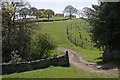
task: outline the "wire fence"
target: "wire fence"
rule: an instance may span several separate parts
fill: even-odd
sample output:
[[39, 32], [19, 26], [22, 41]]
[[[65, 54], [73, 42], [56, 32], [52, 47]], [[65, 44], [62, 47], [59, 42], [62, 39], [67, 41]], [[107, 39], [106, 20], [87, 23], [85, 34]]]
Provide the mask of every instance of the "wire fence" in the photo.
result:
[[81, 48], [88, 49], [94, 49], [94, 46], [95, 44], [92, 39], [92, 35], [91, 30], [92, 32], [92, 27], [90, 26], [89, 25], [86, 21], [85, 22], [81, 22], [72, 24], [70, 24], [66, 27], [66, 31], [67, 37], [70, 41], [72, 43], [76, 46], [83, 47]]

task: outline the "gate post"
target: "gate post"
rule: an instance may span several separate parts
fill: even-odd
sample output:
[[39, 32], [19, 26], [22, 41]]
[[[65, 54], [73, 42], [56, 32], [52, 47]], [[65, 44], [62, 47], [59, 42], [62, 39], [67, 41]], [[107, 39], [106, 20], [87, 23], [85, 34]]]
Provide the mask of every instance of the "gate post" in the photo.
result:
[[68, 51], [66, 51], [66, 55], [65, 53], [66, 56], [67, 64], [68, 68], [70, 66], [69, 59]]

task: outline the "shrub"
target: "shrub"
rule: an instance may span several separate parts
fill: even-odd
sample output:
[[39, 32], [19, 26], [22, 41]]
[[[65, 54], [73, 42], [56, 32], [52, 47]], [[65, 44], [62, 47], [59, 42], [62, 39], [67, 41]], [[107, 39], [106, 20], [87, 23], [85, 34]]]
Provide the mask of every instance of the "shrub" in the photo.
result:
[[50, 57], [50, 52], [49, 54], [50, 50], [51, 50], [55, 48], [56, 47], [54, 42], [50, 37], [48, 34], [43, 34], [39, 32], [35, 33], [32, 37], [31, 44], [31, 53], [33, 54], [31, 54], [34, 59], [41, 59]]
[[16, 54], [18, 53], [18, 51], [14, 51], [10, 53], [13, 54], [11, 56], [11, 60], [8, 62], [15, 64], [18, 62], [19, 62], [23, 59], [20, 58], [20, 55]]

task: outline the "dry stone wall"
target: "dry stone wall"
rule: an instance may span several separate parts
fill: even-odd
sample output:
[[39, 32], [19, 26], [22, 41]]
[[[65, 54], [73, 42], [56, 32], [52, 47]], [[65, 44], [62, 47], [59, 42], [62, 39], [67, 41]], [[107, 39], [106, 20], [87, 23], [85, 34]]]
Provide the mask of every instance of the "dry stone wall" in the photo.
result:
[[60, 57], [45, 59], [38, 60], [27, 62], [22, 62], [15, 64], [9, 64], [11, 63], [7, 64], [2, 64], [2, 74], [8, 74], [18, 72], [28, 71], [38, 69], [46, 68], [50, 66], [59, 66], [68, 67], [69, 65], [69, 60], [68, 53], [66, 53], [66, 54]]

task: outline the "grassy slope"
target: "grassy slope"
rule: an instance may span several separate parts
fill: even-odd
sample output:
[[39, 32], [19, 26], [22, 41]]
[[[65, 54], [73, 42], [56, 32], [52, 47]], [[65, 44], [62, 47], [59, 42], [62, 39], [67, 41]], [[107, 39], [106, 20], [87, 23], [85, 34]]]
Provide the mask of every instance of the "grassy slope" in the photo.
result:
[[[59, 47], [63, 47], [70, 48], [78, 52], [80, 52], [80, 53], [85, 59], [90, 61], [95, 62], [97, 61], [97, 58], [101, 57], [100, 51], [96, 50], [95, 52], [95, 50], [91, 50], [83, 49], [79, 47], [77, 47], [70, 42], [67, 37], [66, 32], [66, 26], [69, 26], [67, 25], [78, 23], [79, 25], [80, 20], [81, 22], [84, 20], [82, 20], [74, 19], [76, 20], [72, 20], [57, 22], [50, 22], [44, 23], [46, 22], [40, 23], [40, 27], [42, 27], [42, 30], [40, 30], [44, 33], [47, 33], [51, 35], [51, 36], [55, 41], [58, 45]], [[82, 32], [84, 33], [83, 36], [87, 35], [86, 34], [86, 32]]]
[[70, 67], [52, 67], [51, 65], [51, 67], [43, 69], [36, 70], [32, 71], [29, 71], [21, 73], [16, 73], [8, 75], [4, 75], [3, 78], [10, 78], [8, 77], [13, 78], [101, 78], [99, 77], [104, 78], [115, 77], [118, 75], [114, 76], [112, 74], [108, 75], [100, 74], [92, 73], [88, 73], [87, 71], [87, 73], [81, 70], [79, 70], [72, 66]]
[[[55, 20], [58, 19], [56, 20], [61, 19], [67, 18], [66, 19], [70, 17], [63, 17], [57, 16], [59, 17], [50, 17], [49, 20]], [[39, 18], [36, 20], [43, 20], [48, 20], [48, 18]], [[37, 19], [36, 18], [34, 18], [32, 19], [30, 20], [35, 20]]]

